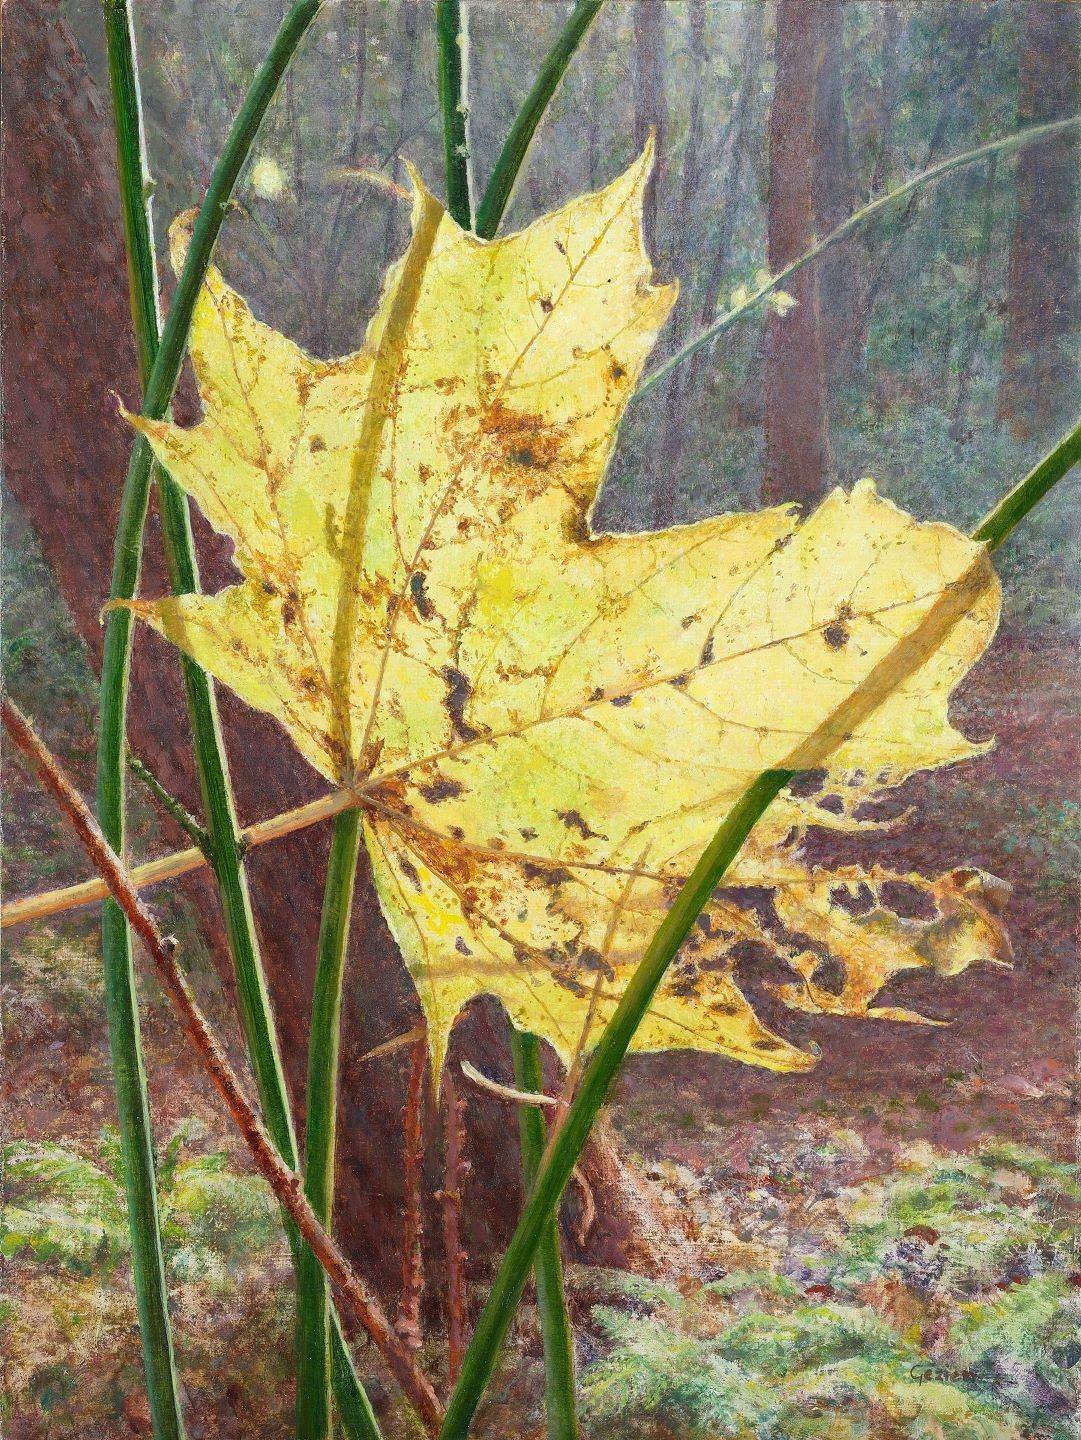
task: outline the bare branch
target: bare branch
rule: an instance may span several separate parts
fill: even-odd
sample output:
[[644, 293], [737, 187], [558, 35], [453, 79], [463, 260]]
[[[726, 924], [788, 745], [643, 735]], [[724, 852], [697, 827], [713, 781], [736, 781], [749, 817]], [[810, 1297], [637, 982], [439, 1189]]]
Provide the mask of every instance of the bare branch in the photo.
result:
[[447, 1274], [448, 1343], [448, 1379], [452, 1387], [456, 1384], [466, 1346], [466, 1318], [462, 1262], [467, 1258], [461, 1246], [460, 1223], [462, 1188], [470, 1167], [462, 1152], [465, 1102], [459, 1098], [450, 1067], [445, 1072], [442, 1086], [445, 1108], [445, 1128], [446, 1142], [444, 1186], [438, 1197], [442, 1204], [445, 1258]]
[[153, 959], [160, 983], [249, 1148], [257, 1166], [337, 1288], [346, 1310], [354, 1315], [383, 1356], [409, 1400], [433, 1433], [439, 1429], [443, 1411], [434, 1390], [385, 1316], [379, 1302], [316, 1217], [303, 1192], [303, 1180], [284, 1163], [192, 995], [175, 957], [176, 943], [172, 937], [163, 937], [115, 852], [110, 848], [88, 807], [21, 711], [5, 696], [2, 707], [3, 724], [13, 742], [54, 798], [77, 834], [87, 854]]
[[404, 1134], [404, 1181], [405, 1201], [402, 1248], [402, 1284], [396, 1327], [404, 1342], [413, 1350], [419, 1349], [422, 1339], [420, 1321], [420, 1302], [424, 1286], [422, 1247], [423, 1203], [423, 1124], [425, 1091], [428, 1069], [428, 1036], [424, 1029], [413, 1043], [412, 1064], [406, 1102]]

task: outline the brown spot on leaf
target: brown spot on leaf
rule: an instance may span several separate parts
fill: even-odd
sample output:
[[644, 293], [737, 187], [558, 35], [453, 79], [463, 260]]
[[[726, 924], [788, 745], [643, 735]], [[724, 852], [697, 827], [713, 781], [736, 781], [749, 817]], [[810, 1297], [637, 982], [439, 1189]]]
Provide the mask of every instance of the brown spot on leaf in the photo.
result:
[[615, 971], [603, 954], [593, 946], [586, 946], [579, 953], [579, 962], [587, 970], [600, 973], [610, 982], [615, 980]]
[[313, 435], [309, 441], [309, 450], [313, 453], [318, 453], [326, 451], [327, 447], [325, 440], [320, 435]]
[[583, 839], [597, 838], [606, 839], [607, 837], [592, 829], [577, 809], [569, 809], [557, 812], [557, 816], [568, 829], [577, 831]]
[[417, 785], [418, 793], [429, 803], [436, 804], [448, 799], [458, 798], [463, 792], [463, 786], [458, 782], [448, 777], [441, 776], [426, 784]]
[[448, 692], [445, 704], [454, 732], [461, 741], [468, 742], [480, 738], [482, 732], [467, 721], [464, 714], [472, 695], [472, 687], [466, 675], [454, 666], [447, 665], [441, 668], [440, 674], [446, 685]]
[[579, 509], [575, 509], [565, 514], [561, 527], [562, 537], [569, 545], [586, 545], [593, 539], [585, 512]]
[[425, 574], [421, 571], [414, 571], [410, 577], [409, 584], [410, 593], [418, 613], [422, 619], [427, 620], [431, 619], [434, 611], [427, 594]]
[[398, 858], [399, 868], [419, 895], [423, 889], [418, 871], [407, 855], [401, 854]]
[[546, 888], [555, 887], [561, 884], [571, 883], [574, 877], [570, 871], [563, 867], [540, 864], [533, 861], [522, 861], [521, 866], [522, 875], [528, 880], [539, 884]]
[[823, 631], [823, 638], [828, 646], [835, 651], [843, 649], [850, 637], [848, 622], [852, 617], [852, 609], [847, 603], [843, 603], [838, 609], [835, 616]]

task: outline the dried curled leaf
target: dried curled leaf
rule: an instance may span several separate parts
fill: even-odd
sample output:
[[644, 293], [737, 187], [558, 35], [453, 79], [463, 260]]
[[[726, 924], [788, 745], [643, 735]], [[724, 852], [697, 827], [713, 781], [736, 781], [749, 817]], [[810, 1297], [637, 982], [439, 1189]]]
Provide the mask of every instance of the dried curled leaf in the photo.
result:
[[[793, 752], [979, 559], [979, 550], [948, 526], [920, 524], [877, 495], [871, 481], [834, 493], [805, 521], [791, 507], [720, 517], [654, 534], [596, 534], [591, 512], [623, 409], [675, 298], [675, 287], [654, 287], [640, 227], [649, 151], [616, 182], [505, 238], [485, 243], [461, 231], [414, 177], [413, 241], [390, 273], [362, 350], [339, 361], [318, 362], [266, 327], [212, 270], [196, 313], [190, 345], [206, 416], [193, 430], [135, 419], [161, 460], [234, 546], [243, 582], [214, 595], [135, 603], [136, 612], [254, 706], [275, 715], [318, 771], [357, 794], [381, 903], [419, 990], [437, 1068], [459, 1008], [480, 992], [497, 995], [518, 1024], [545, 1035], [567, 1056], [596, 1037], [672, 896], [721, 819], [752, 778]], [[998, 588], [988, 572], [972, 607], [874, 714], [854, 727], [829, 763], [838, 778], [860, 772], [865, 792], [980, 751], [948, 724], [949, 693], [986, 646], [997, 622]], [[762, 936], [752, 914], [720, 898], [680, 956], [637, 1036], [638, 1048], [706, 1048], [785, 1071], [806, 1068], [812, 1058], [763, 1027], [732, 977], [737, 942]], [[780, 802], [732, 880], [807, 888], [807, 873], [790, 843], [808, 824], [838, 821], [793, 798]]]
[[[775, 903], [780, 918], [789, 931], [816, 941], [825, 953], [803, 952], [787, 957], [803, 983], [770, 987], [790, 1007], [808, 1012], [934, 1024], [939, 1022], [899, 1006], [874, 1006], [876, 995], [902, 972], [925, 969], [939, 975], [954, 976], [976, 961], [1009, 965], [1013, 954], [1000, 916], [1011, 887], [976, 869], [959, 869], [931, 881], [915, 873], [810, 871], [803, 883], [791, 883], [778, 890]], [[934, 917], [923, 919], [899, 916], [882, 894], [890, 886], [903, 885], [926, 897], [933, 905]], [[832, 960], [840, 963], [843, 977], [840, 985], [827, 989], [819, 978]], [[843, 899], [858, 899], [862, 890], [871, 898], [864, 913], [853, 914]]]

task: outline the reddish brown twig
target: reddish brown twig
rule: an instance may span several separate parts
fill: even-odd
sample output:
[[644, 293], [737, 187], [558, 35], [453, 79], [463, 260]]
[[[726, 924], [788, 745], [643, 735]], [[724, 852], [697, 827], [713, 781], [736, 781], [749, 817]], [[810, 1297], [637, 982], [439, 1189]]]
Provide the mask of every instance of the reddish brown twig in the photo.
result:
[[439, 1429], [444, 1410], [432, 1387], [386, 1317], [381, 1306], [318, 1219], [304, 1195], [302, 1179], [285, 1164], [194, 999], [175, 959], [176, 940], [163, 936], [83, 800], [21, 711], [5, 696], [2, 706], [2, 722], [13, 742], [53, 796], [78, 835], [89, 858], [153, 959], [161, 985], [242, 1135], [258, 1168], [337, 1288], [341, 1300], [372, 1339], [412, 1405], [433, 1433]]
[[442, 1202], [444, 1245], [447, 1275], [448, 1337], [448, 1377], [451, 1388], [456, 1383], [466, 1347], [466, 1325], [463, 1271], [463, 1262], [467, 1257], [461, 1245], [460, 1224], [462, 1188], [470, 1167], [463, 1155], [463, 1123], [465, 1102], [458, 1097], [455, 1081], [449, 1065], [444, 1072], [443, 1089], [445, 1108], [445, 1157], [444, 1186], [439, 1197]]
[[422, 1248], [422, 1212], [423, 1124], [425, 1089], [428, 1069], [428, 1043], [426, 1031], [413, 1044], [410, 1081], [406, 1100], [404, 1134], [404, 1179], [405, 1201], [402, 1250], [402, 1284], [396, 1327], [405, 1344], [413, 1351], [421, 1345], [420, 1304], [424, 1283]]

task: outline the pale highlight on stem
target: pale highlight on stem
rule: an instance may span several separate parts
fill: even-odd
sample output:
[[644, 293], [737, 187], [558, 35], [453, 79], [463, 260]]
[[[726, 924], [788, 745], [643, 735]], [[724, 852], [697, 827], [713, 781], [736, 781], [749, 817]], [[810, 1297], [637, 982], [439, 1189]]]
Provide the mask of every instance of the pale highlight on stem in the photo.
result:
[[[99, 876], [71, 886], [58, 888], [12, 901], [0, 911], [0, 924], [3, 928], [46, 918], [101, 901], [109, 895], [109, 888], [103, 879]], [[240, 838], [246, 850], [290, 834], [330, 818], [357, 803], [357, 796], [349, 790], [336, 790], [294, 809], [241, 829]], [[192, 872], [208, 865], [206, 856], [195, 846], [131, 867], [127, 878], [137, 891]]]

